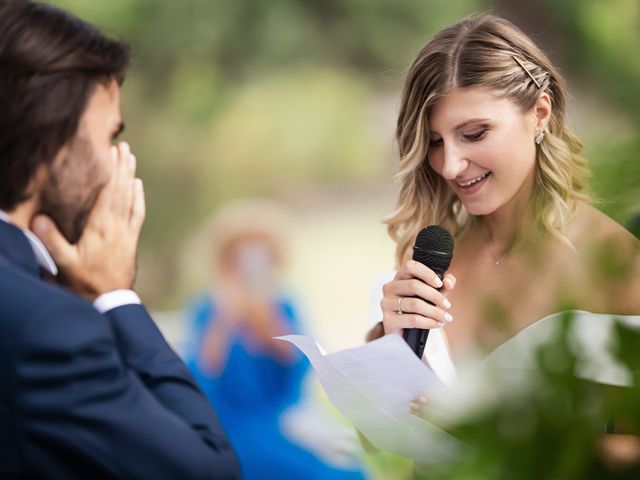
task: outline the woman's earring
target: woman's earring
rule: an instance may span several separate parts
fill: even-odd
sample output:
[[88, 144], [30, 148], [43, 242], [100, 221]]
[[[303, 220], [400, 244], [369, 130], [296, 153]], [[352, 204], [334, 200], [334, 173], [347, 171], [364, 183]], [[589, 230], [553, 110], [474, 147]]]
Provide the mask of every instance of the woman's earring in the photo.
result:
[[540, 131], [535, 137], [534, 140], [537, 145], [539, 145], [543, 142], [545, 134], [544, 131]]

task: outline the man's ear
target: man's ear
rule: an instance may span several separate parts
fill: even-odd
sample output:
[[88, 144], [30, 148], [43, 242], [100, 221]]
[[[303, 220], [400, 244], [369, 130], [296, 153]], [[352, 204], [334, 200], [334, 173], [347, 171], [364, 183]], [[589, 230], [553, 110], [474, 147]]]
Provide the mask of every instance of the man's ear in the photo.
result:
[[538, 98], [535, 103], [533, 108], [534, 118], [535, 124], [534, 125], [535, 131], [539, 132], [545, 130], [551, 118], [552, 108], [552, 104], [550, 96], [547, 92], [543, 92]]

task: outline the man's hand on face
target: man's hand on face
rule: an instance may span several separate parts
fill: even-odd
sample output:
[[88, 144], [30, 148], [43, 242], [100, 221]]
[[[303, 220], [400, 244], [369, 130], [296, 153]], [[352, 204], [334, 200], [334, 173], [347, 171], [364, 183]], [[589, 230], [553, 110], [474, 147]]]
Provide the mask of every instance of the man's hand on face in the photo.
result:
[[145, 205], [142, 181], [135, 177], [136, 165], [136, 158], [130, 151], [129, 145], [123, 142], [116, 147], [112, 147], [113, 172], [109, 181], [100, 192], [90, 213], [84, 230], [80, 239], [76, 244], [70, 244], [58, 229], [54, 221], [47, 216], [40, 214], [35, 216], [31, 225], [32, 230], [42, 241], [53, 257], [60, 271], [59, 278], [60, 282], [85, 299], [92, 301], [102, 294], [115, 290], [131, 288], [135, 277], [137, 245], [141, 228], [145, 217]]

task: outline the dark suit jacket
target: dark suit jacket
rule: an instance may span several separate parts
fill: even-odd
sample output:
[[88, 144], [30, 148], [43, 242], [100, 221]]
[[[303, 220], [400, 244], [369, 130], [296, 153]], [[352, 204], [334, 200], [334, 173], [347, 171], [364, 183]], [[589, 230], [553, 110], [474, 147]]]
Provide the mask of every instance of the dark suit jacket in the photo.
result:
[[31, 247], [23, 233], [14, 226], [0, 220], [0, 478], [94, 479], [98, 478], [175, 479], [239, 478], [239, 468], [233, 451], [211, 407], [180, 360], [167, 344], [143, 305], [126, 305], [102, 315], [90, 304], [62, 288], [42, 280]]

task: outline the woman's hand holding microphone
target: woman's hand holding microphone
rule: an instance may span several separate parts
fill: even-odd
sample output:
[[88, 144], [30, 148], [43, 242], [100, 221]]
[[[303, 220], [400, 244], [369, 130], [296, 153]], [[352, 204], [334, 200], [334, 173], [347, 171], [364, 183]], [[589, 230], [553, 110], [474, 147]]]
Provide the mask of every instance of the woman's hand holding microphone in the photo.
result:
[[451, 273], [446, 274], [443, 281], [430, 269], [421, 263], [414, 260], [408, 260], [398, 271], [393, 280], [383, 285], [383, 297], [380, 303], [383, 315], [384, 334], [399, 333], [404, 329], [411, 328], [430, 329], [442, 327], [453, 321], [453, 317], [449, 312], [451, 304], [446, 295], [455, 287], [456, 279]]

